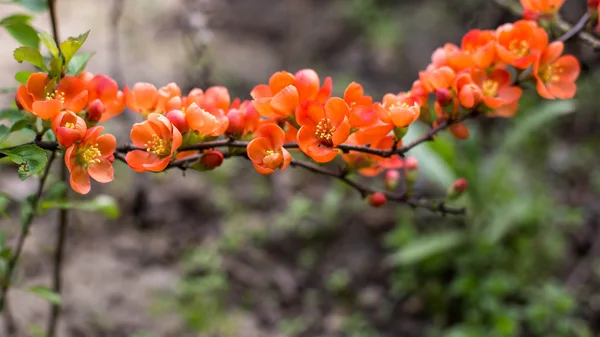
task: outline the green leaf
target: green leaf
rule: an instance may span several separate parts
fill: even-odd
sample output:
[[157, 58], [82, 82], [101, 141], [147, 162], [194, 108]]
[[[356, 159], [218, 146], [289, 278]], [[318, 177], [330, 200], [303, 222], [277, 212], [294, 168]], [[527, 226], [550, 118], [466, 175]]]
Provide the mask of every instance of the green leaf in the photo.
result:
[[23, 112], [22, 114], [18, 109], [10, 108], [8, 109], [4, 109], [0, 110], [0, 119], [6, 119], [12, 122], [19, 120], [24, 118]]
[[34, 12], [42, 12], [46, 10], [47, 8], [47, 0], [12, 0], [13, 3], [18, 4]]
[[511, 130], [510, 134], [500, 148], [500, 152], [507, 152], [515, 149], [531, 134], [559, 117], [569, 114], [575, 111], [576, 106], [573, 100], [568, 100], [564, 101], [556, 101], [546, 102], [537, 106], [529, 111], [520, 111], [525, 116], [517, 121], [517, 125]]
[[27, 14], [20, 13], [18, 14], [14, 14], [6, 17], [1, 20], [0, 21], [0, 25], [9, 25], [17, 23], [28, 23], [32, 18], [33, 17]]
[[90, 31], [89, 31], [76, 37], [70, 37], [65, 41], [60, 44], [60, 48], [64, 56], [65, 62], [67, 66], [80, 48], [86, 40], [88, 36]]
[[0, 143], [1, 143], [9, 136], [11, 131], [8, 127], [4, 125], [0, 125]]
[[22, 84], [26, 84], [28, 80], [32, 73], [33, 72], [24, 71], [20, 71], [15, 74], [15, 78], [18, 82]]
[[46, 300], [51, 303], [56, 305], [60, 305], [61, 303], [61, 295], [48, 288], [43, 286], [35, 286], [27, 289], [30, 292]]
[[417, 263], [438, 254], [447, 253], [464, 243], [466, 239], [465, 233], [459, 231], [449, 230], [446, 231], [434, 233], [422, 236], [414, 240], [389, 257], [389, 262], [393, 265], [405, 265]]
[[[8, 215], [6, 211], [6, 207], [7, 208], [10, 201], [10, 197], [5, 193], [0, 193], [0, 215], [7, 217]], [[4, 234], [0, 232], [0, 250], [4, 248]]]
[[31, 123], [28, 119], [22, 119], [20, 120], [19, 120], [13, 124], [10, 130], [10, 132], [15, 132], [21, 130], [25, 128], [32, 128]]
[[77, 201], [51, 200], [45, 201], [41, 203], [40, 207], [42, 211], [49, 209], [67, 209], [80, 210], [94, 212], [99, 212], [111, 220], [119, 217], [120, 213], [118, 204], [111, 196], [105, 195], [100, 195], [92, 200], [79, 202]]
[[63, 60], [60, 56], [58, 57], [52, 57], [49, 64], [49, 69], [48, 73], [50, 78], [57, 78], [61, 76], [63, 69]]
[[35, 29], [26, 23], [11, 23], [13, 24], [4, 25], [4, 27], [11, 36], [20, 43], [25, 46], [31, 47], [39, 50], [39, 44], [40, 40]]
[[50, 53], [54, 58], [58, 58], [59, 56], [59, 50], [53, 37], [49, 34], [45, 32], [39, 32], [38, 35], [40, 39], [48, 49]]
[[45, 64], [44, 65], [44, 60], [39, 50], [35, 49], [37, 48], [23, 46], [16, 49], [13, 54], [14, 57], [17, 62], [21, 63], [24, 61], [28, 62], [44, 70], [48, 70]]
[[20, 165], [18, 172], [20, 179], [24, 180], [34, 174], [40, 173], [43, 170], [47, 163], [47, 156], [44, 150], [34, 145], [26, 145], [8, 150], [1, 150], [0, 153], [6, 154], [10, 160]]
[[66, 73], [67, 75], [76, 76], [80, 74], [85, 68], [89, 59], [96, 53], [80, 53], [82, 54], [74, 55], [67, 66]]

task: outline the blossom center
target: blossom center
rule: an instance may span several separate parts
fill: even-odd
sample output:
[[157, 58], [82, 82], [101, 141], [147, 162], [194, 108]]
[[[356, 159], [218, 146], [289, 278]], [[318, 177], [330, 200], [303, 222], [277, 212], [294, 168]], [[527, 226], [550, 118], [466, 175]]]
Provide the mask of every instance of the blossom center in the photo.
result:
[[509, 50], [513, 53], [519, 58], [521, 58], [529, 54], [529, 50], [530, 46], [528, 42], [524, 40], [520, 40], [514, 39], [509, 44]]
[[490, 97], [496, 97], [498, 92], [499, 87], [499, 83], [497, 81], [491, 80], [485, 80], [482, 86], [482, 90], [484, 95]]
[[337, 129], [331, 125], [331, 121], [327, 118], [323, 118], [316, 126], [315, 135], [321, 144], [329, 147], [333, 147], [333, 139], [332, 141], [333, 134]]
[[539, 75], [542, 80], [544, 83], [555, 82], [559, 80], [560, 76], [559, 74], [563, 73], [565, 69], [555, 64], [551, 64], [549, 65], [545, 65], [541, 67], [539, 71]]
[[167, 141], [163, 139], [158, 137], [158, 135], [154, 134], [152, 136], [152, 140], [145, 144], [144, 145], [146, 148], [147, 152], [148, 152], [152, 153], [161, 157], [165, 157], [169, 155], [170, 155], [170, 147]]
[[95, 144], [88, 147], [84, 150], [82, 154], [82, 158], [85, 163], [89, 165], [89, 164], [100, 163], [100, 160], [101, 159], [97, 158], [101, 156], [101, 152], [99, 149], [98, 144]]
[[70, 122], [68, 122], [64, 124], [64, 127], [71, 129], [75, 129], [75, 124]]
[[263, 165], [269, 168], [274, 169], [280, 167], [283, 161], [283, 158], [281, 154], [272, 150], [268, 150], [265, 152], [265, 156], [263, 160]]
[[60, 101], [63, 105], [65, 101], [65, 94], [64, 92], [60, 92], [57, 90], [55, 90], [52, 92], [47, 93], [45, 99], [48, 100], [53, 100], [55, 99], [60, 100]]

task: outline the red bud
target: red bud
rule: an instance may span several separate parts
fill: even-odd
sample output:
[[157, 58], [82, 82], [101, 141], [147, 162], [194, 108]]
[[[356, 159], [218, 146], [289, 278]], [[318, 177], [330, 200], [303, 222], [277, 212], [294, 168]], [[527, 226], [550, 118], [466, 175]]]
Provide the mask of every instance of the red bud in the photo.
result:
[[533, 10], [529, 9], [524, 9], [523, 12], [522, 17], [523, 15], [523, 19], [528, 20], [536, 21], [540, 18], [540, 14], [537, 12]]
[[228, 127], [226, 131], [228, 134], [239, 135], [243, 133], [244, 131], [244, 120], [243, 115], [241, 111], [237, 109], [231, 109], [226, 115], [229, 121], [229, 123]]
[[446, 106], [452, 103], [453, 99], [452, 93], [448, 89], [444, 88], [436, 90], [436, 99], [438, 103], [442, 106]]
[[418, 170], [418, 160], [414, 157], [406, 157], [404, 162], [406, 171], [413, 171]]
[[111, 163], [114, 163], [115, 159], [115, 158], [114, 154], [111, 154], [108, 158], [107, 156], [107, 160]]
[[386, 189], [390, 191], [394, 190], [397, 186], [400, 180], [400, 173], [398, 170], [390, 169], [392, 170], [387, 170], [385, 174], [385, 185]]
[[219, 167], [223, 163], [224, 159], [223, 153], [217, 150], [210, 150], [204, 154], [200, 160], [200, 163], [207, 169], [213, 169]]
[[104, 111], [104, 106], [101, 100], [99, 99], [95, 99], [95, 100], [91, 102], [88, 106], [86, 110], [86, 119], [91, 122], [98, 122], [101, 118]]
[[467, 139], [469, 136], [469, 131], [468, 127], [464, 124], [463, 123], [459, 123], [451, 126], [450, 127], [450, 131], [456, 138], [461, 139]]
[[452, 184], [448, 190], [447, 195], [448, 199], [454, 199], [458, 197], [464, 193], [467, 189], [468, 188], [468, 184], [467, 180], [463, 178], [459, 178]]
[[380, 192], [372, 193], [369, 197], [369, 204], [373, 207], [380, 207], [386, 204], [387, 200], [387, 199], [386, 195]]
[[591, 10], [596, 10], [600, 3], [600, 0], [588, 0], [587, 3], [588, 9]]
[[184, 113], [180, 110], [172, 110], [168, 112], [166, 116], [171, 122], [181, 133], [185, 133], [189, 130], [189, 126], [187, 122], [185, 113]]

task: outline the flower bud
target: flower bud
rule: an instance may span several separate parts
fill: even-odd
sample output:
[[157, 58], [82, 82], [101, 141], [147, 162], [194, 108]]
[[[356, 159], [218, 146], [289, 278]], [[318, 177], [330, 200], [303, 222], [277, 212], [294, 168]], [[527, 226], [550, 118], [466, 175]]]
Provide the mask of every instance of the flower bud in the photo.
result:
[[16, 105], [19, 110], [23, 110], [24, 109], [19, 100], [16, 94], [15, 95], [15, 101]]
[[399, 170], [391, 169], [386, 171], [385, 176], [385, 186], [387, 190], [392, 191], [397, 187], [401, 177], [400, 178], [400, 174]]
[[86, 109], [86, 119], [90, 122], [97, 122], [101, 119], [102, 115], [104, 112], [104, 105], [100, 99], [96, 99], [90, 103]]
[[448, 105], [452, 103], [453, 99], [452, 93], [451, 93], [449, 89], [443, 88], [436, 90], [436, 101], [443, 107]]
[[369, 204], [373, 207], [380, 207], [386, 204], [387, 200], [387, 199], [386, 195], [380, 192], [372, 193], [369, 197]]
[[200, 160], [200, 162], [207, 170], [211, 170], [218, 167], [223, 163], [224, 159], [223, 153], [217, 150], [210, 150], [204, 154]]
[[450, 200], [458, 198], [461, 195], [466, 191], [468, 187], [468, 183], [466, 179], [462, 178], [459, 178], [451, 185], [447, 192], [447, 198]]
[[466, 125], [462, 123], [458, 123], [451, 126], [450, 127], [450, 131], [456, 138], [461, 139], [467, 139], [469, 136], [469, 130]]
[[180, 110], [172, 110], [168, 112], [166, 116], [171, 122], [181, 133], [185, 133], [189, 130], [189, 126], [187, 122], [185, 113], [184, 113]]
[[407, 157], [405, 160], [404, 165], [406, 181], [410, 185], [414, 184], [418, 177], [418, 162], [416, 158], [414, 157]]
[[230, 109], [226, 115], [227, 119], [228, 117], [229, 123], [228, 127], [226, 131], [228, 134], [237, 135], [241, 135], [244, 131], [244, 120], [243, 115], [241, 111], [237, 109]]
[[540, 16], [539, 12], [535, 11], [534, 10], [525, 8], [523, 11], [522, 15], [524, 20], [528, 20], [537, 21], [540, 17]]
[[111, 163], [114, 163], [115, 159], [115, 158], [114, 154], [111, 154], [108, 158], [107, 156], [107, 160]]
[[588, 0], [587, 3], [588, 11], [590, 11], [590, 15], [592, 16], [597, 15], [598, 11], [598, 8], [600, 4], [600, 0]]

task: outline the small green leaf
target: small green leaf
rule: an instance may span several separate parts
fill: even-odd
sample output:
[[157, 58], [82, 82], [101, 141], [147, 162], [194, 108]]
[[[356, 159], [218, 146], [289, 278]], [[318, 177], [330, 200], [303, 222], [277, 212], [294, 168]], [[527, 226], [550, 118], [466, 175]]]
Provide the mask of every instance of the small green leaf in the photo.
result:
[[39, 50], [39, 44], [40, 40], [35, 29], [26, 23], [14, 23], [12, 24], [4, 25], [4, 27], [11, 36], [20, 43], [25, 46], [31, 47]]
[[9, 25], [17, 23], [28, 23], [32, 18], [33, 17], [27, 14], [20, 13], [18, 14], [14, 14], [6, 17], [1, 20], [0, 21], [0, 25]]
[[27, 128], [32, 128], [31, 123], [28, 119], [21, 119], [14, 123], [10, 129], [10, 132], [14, 132]]
[[37, 48], [23, 46], [16, 49], [13, 54], [14, 57], [17, 62], [21, 63], [24, 61], [28, 62], [44, 70], [48, 70], [45, 64], [44, 65], [44, 60], [39, 50], [35, 49]]
[[20, 166], [18, 172], [20, 179], [24, 180], [34, 174], [40, 173], [43, 170], [47, 163], [47, 156], [44, 150], [34, 145], [25, 145], [9, 150], [0, 150], [0, 153], [6, 154], [8, 158]]
[[82, 53], [72, 57], [72, 58], [67, 66], [66, 73], [67, 75], [76, 76], [80, 74], [85, 68], [89, 59], [96, 53]]
[[[10, 200], [9, 196], [5, 193], [0, 193], [0, 215], [7, 217], [8, 215], [6, 211], [6, 207], [7, 208], [10, 201]], [[3, 233], [0, 232], [0, 249], [4, 249], [4, 237]]]
[[18, 4], [34, 12], [42, 12], [46, 10], [47, 8], [47, 0], [12, 0], [13, 3]]
[[86, 40], [88, 36], [90, 31], [89, 31], [76, 37], [70, 37], [65, 41], [60, 44], [60, 48], [64, 56], [65, 62], [67, 66], [80, 48]]
[[38, 35], [40, 39], [48, 49], [51, 55], [55, 58], [59, 57], [59, 50], [53, 37], [49, 34], [45, 32], [39, 32]]
[[60, 77], [62, 73], [63, 69], [62, 70], [63, 64], [63, 59], [59, 56], [57, 57], [52, 57], [49, 64], [49, 77], [54, 79]]
[[14, 109], [8, 108], [10, 109], [4, 109], [0, 110], [0, 119], [6, 119], [12, 122], [19, 120], [24, 118], [24, 115], [18, 109]]
[[11, 129], [4, 125], [0, 125], [0, 143], [2, 143], [10, 134]]
[[48, 288], [43, 286], [35, 286], [27, 289], [30, 292], [46, 300], [51, 303], [56, 305], [60, 305], [61, 303], [61, 295]]
[[28, 80], [32, 73], [33, 72], [24, 71], [20, 71], [15, 74], [15, 78], [18, 82], [22, 84], [26, 84]]
[[447, 253], [451, 250], [459, 246], [464, 242], [466, 238], [464, 233], [459, 231], [444, 231], [425, 235], [412, 241], [389, 258], [389, 262], [394, 265], [406, 265], [416, 263], [438, 254]]

